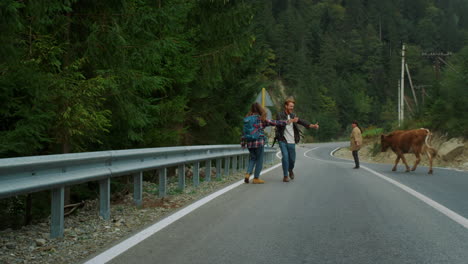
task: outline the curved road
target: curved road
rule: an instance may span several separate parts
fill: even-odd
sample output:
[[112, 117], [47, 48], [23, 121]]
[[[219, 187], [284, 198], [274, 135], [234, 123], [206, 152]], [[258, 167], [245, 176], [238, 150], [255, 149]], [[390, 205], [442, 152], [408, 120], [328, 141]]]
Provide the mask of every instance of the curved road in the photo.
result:
[[112, 259], [110, 263], [285, 263], [468, 263], [468, 173], [464, 172], [435, 168], [433, 175], [427, 175], [427, 168], [419, 167], [415, 172], [405, 173], [402, 166], [396, 173], [391, 171], [391, 164], [363, 164], [360, 170], [352, 169], [354, 163], [330, 156], [331, 151], [346, 143], [324, 143], [297, 147], [296, 179], [288, 183], [282, 183], [281, 166], [261, 176], [267, 183], [263, 185], [243, 184], [207, 203]]

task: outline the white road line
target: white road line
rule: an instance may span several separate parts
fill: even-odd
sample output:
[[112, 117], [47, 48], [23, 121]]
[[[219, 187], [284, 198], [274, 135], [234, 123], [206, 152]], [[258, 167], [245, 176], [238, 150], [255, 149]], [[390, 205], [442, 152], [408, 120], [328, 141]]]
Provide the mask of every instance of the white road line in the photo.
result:
[[467, 229], [468, 229], [468, 219], [462, 216], [442, 205], [433, 200], [426, 196], [414, 190], [413, 189], [377, 172], [364, 166], [360, 167], [364, 169], [385, 180], [391, 183], [405, 191], [424, 202], [435, 209], [448, 217], [461, 225]]
[[342, 147], [339, 147], [335, 148], [335, 149], [331, 151], [330, 156], [333, 156], [334, 158], [334, 153], [340, 149]]
[[280, 154], [282, 153], [280, 151], [276, 153], [276, 157], [279, 159], [283, 158], [282, 157]]
[[[221, 195], [243, 184], [245, 180], [241, 180], [214, 193], [184, 208], [165, 218], [127, 239], [105, 251], [84, 263], [87, 264], [100, 264], [105, 263], [111, 260], [142, 241], [183, 217], [193, 211], [212, 200]], [[281, 162], [265, 170], [260, 173], [261, 175], [269, 172], [281, 166]]]
[[[461, 225], [467, 229], [468, 229], [468, 219], [462, 216], [422, 194], [409, 187], [398, 182], [384, 175], [369, 168], [364, 166], [359, 166], [362, 168], [381, 178], [412, 195], [422, 201], [435, 209]], [[313, 159], [305, 154], [314, 149], [312, 149], [304, 153], [304, 156]], [[336, 149], [329, 154], [332, 155], [336, 150]], [[344, 163], [342, 162], [336, 162], [339, 163]], [[325, 161], [324, 159], [320, 161]]]
[[[350, 162], [345, 162], [324, 160], [320, 159], [314, 158], [307, 156], [307, 152], [308, 154], [309, 152], [319, 148], [321, 147], [316, 147], [314, 148], [309, 150], [305, 152], [304, 151], [304, 156], [310, 159], [319, 161], [328, 163], [332, 163], [337, 164], [335, 163], [346, 164], [350, 164]], [[331, 154], [334, 152], [332, 151], [330, 154]]]
[[314, 150], [319, 148], [320, 147], [315, 147], [311, 149], [303, 153], [305, 154], [302, 154], [306, 157], [311, 158], [305, 155], [307, 154], [307, 153]]

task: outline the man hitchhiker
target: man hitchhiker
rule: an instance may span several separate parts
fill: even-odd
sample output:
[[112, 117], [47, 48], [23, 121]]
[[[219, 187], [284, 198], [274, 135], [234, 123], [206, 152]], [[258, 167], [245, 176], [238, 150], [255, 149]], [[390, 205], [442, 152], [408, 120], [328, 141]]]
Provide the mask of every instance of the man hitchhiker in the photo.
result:
[[[296, 157], [295, 146], [300, 140], [300, 131], [297, 125], [297, 123], [307, 128], [312, 128], [319, 129], [318, 121], [316, 124], [312, 124], [302, 119], [297, 119], [297, 122], [293, 122], [288, 124], [284, 127], [277, 127], [276, 130], [275, 140], [278, 140], [282, 156], [283, 178], [283, 182], [289, 182], [289, 178], [293, 180], [295, 176], [293, 171]], [[277, 120], [285, 120], [294, 119], [298, 117], [293, 113], [295, 102], [293, 99], [287, 99], [284, 103], [284, 111], [280, 112], [277, 116]]]
[[263, 165], [263, 159], [265, 140], [264, 128], [268, 126], [284, 126], [292, 122], [297, 121], [296, 119], [284, 120], [270, 120], [266, 118], [266, 113], [262, 106], [258, 103], [253, 103], [249, 112], [244, 119], [243, 134], [241, 140], [241, 144], [242, 148], [248, 147], [249, 153], [249, 162], [244, 181], [245, 183], [249, 183], [250, 176], [255, 168], [254, 178], [252, 183], [257, 184], [262, 184], [265, 182], [259, 178]]

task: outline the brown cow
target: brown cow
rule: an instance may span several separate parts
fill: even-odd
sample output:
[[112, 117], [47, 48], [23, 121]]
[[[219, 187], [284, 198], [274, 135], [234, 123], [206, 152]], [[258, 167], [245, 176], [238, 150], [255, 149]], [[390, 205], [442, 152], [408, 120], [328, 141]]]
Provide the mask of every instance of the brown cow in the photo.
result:
[[437, 154], [437, 151], [429, 145], [430, 140], [432, 135], [428, 129], [420, 128], [422, 129], [406, 130], [398, 130], [391, 133], [387, 135], [381, 135], [381, 151], [384, 152], [390, 147], [397, 156], [394, 167], [393, 167], [392, 171], [396, 171], [397, 165], [400, 159], [403, 161], [406, 167], [406, 172], [410, 171], [409, 167], [404, 156], [405, 153], [414, 153], [417, 158], [413, 167], [411, 170], [414, 171], [421, 160], [420, 155], [422, 153], [426, 153], [429, 159], [430, 166], [428, 174], [432, 174], [432, 161], [433, 157]]

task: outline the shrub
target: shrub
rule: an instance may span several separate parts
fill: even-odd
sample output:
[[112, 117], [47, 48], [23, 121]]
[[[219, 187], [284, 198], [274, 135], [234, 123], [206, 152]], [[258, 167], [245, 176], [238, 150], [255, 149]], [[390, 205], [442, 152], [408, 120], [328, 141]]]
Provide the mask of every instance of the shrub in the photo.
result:
[[364, 139], [365, 138], [370, 138], [378, 136], [382, 134], [383, 134], [384, 131], [383, 128], [372, 127], [368, 127], [370, 128], [365, 129], [362, 135]]

